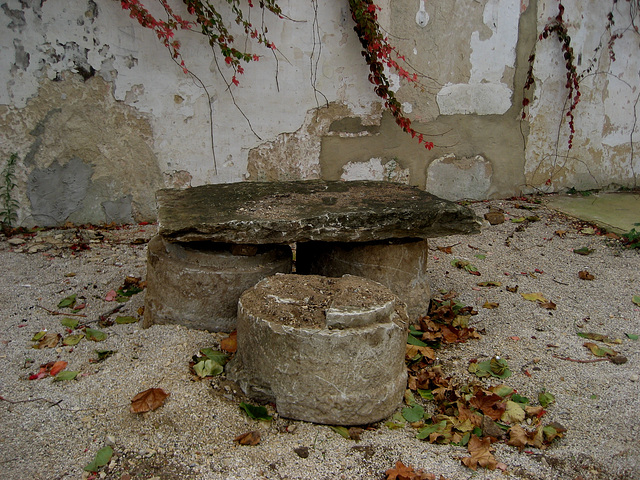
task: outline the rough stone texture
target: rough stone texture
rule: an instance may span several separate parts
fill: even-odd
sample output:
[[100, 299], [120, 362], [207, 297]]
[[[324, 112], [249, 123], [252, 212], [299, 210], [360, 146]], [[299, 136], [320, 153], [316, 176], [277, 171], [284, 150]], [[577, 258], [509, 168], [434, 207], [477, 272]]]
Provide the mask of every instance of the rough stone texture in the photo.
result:
[[428, 240], [413, 240], [411, 241], [391, 241], [357, 244], [318, 242], [298, 243], [296, 253], [296, 267], [298, 273], [338, 277], [348, 274], [364, 277], [385, 285], [406, 304], [409, 318], [413, 319], [427, 314], [430, 298], [430, 290], [427, 276]]
[[391, 415], [401, 402], [406, 384], [406, 369], [404, 365], [407, 320], [402, 305], [386, 287], [363, 278], [348, 276], [340, 278], [294, 275], [276, 275], [262, 281], [241, 296], [238, 307], [238, 351], [229, 365], [229, 378], [237, 382], [248, 395], [259, 400], [275, 402], [279, 414], [284, 417], [325, 424], [358, 425], [379, 421]]
[[229, 332], [235, 329], [238, 299], [243, 292], [265, 277], [279, 272], [286, 273], [291, 271], [291, 252], [289, 246], [262, 246], [257, 248], [254, 255], [234, 255], [231, 251], [231, 246], [210, 244], [196, 249], [178, 244], [167, 242], [157, 235], [149, 242], [148, 249], [147, 276], [147, 288], [145, 300], [144, 326], [148, 327], [154, 324], [178, 324], [197, 329]]
[[410, 186], [386, 182], [362, 181], [346, 182], [313, 180], [290, 182], [248, 182], [229, 184], [206, 185], [185, 190], [162, 189], [157, 193], [159, 233], [170, 240], [183, 242], [202, 241], [248, 244], [286, 244], [305, 241], [365, 242], [393, 238], [425, 238], [443, 235], [479, 232], [480, 221], [468, 208], [446, 201]]
[[462, 198], [480, 200], [488, 197], [493, 173], [492, 163], [479, 155], [471, 158], [458, 158], [452, 153], [433, 161], [430, 165], [427, 172], [426, 190], [435, 195], [448, 200], [456, 200]]

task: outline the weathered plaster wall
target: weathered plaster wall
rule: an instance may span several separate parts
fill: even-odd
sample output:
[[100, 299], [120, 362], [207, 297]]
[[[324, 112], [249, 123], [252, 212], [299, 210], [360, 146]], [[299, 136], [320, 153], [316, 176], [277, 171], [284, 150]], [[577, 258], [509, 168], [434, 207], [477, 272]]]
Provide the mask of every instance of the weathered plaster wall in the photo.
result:
[[[381, 22], [412, 66], [421, 74], [422, 89], [399, 85], [397, 76], [390, 76], [406, 114], [437, 146], [429, 152], [399, 130], [372, 91], [346, 0], [280, 1], [282, 8], [295, 22], [266, 17], [271, 37], [280, 50], [275, 55], [258, 46], [252, 47], [262, 60], [247, 66], [239, 87], [233, 88], [235, 105], [226, 88], [232, 74], [220, 57], [220, 70], [203, 40], [194, 35], [182, 36], [182, 51], [190, 67], [207, 89], [177, 67], [151, 31], [142, 28], [122, 11], [119, 2], [108, 0], [70, 0], [63, 2], [5, 0], [0, 7], [0, 167], [13, 151], [19, 153], [19, 224], [148, 220], [155, 215], [154, 191], [161, 186], [186, 187], [198, 184], [249, 180], [330, 179], [382, 179], [413, 184], [447, 198], [486, 198], [542, 190], [606, 187], [611, 185], [636, 186], [640, 167], [631, 154], [638, 151], [636, 119], [640, 64], [637, 35], [630, 31], [616, 43], [617, 60], [611, 63], [605, 48], [597, 56], [593, 73], [581, 80], [582, 100], [576, 111], [576, 135], [571, 153], [566, 148], [567, 125], [562, 123], [565, 72], [557, 40], [536, 41], [538, 33], [557, 12], [557, 0], [499, 0], [379, 1]], [[581, 69], [587, 68], [604, 30], [610, 0], [595, 2], [565, 1], [566, 15]], [[530, 53], [536, 52], [535, 79], [525, 120], [521, 120], [523, 91]], [[618, 2], [616, 28], [624, 28], [630, 2]], [[144, 2], [157, 9], [156, 1]]]
[[[566, 9], [564, 17], [569, 28], [575, 55], [578, 60], [578, 72], [583, 74], [580, 86], [582, 96], [575, 112], [575, 135], [571, 151], [567, 146], [569, 131], [568, 120], [563, 113], [566, 109], [566, 79], [559, 42], [552, 37], [538, 44], [534, 72], [536, 83], [533, 101], [528, 111], [530, 122], [530, 133], [527, 140], [526, 158], [524, 170], [526, 178], [525, 191], [551, 191], [571, 187], [581, 190], [621, 186], [636, 187], [640, 184], [640, 161], [632, 156], [639, 150], [640, 130], [636, 120], [640, 95], [640, 71], [639, 36], [631, 28], [615, 44], [616, 61], [611, 62], [607, 47], [606, 24], [607, 14], [611, 9], [611, 2], [582, 2], [578, 0], [562, 1]], [[621, 32], [630, 26], [629, 8], [631, 2], [618, 2], [615, 11], [613, 34]], [[538, 21], [540, 31], [548, 18], [557, 15], [557, 3], [552, 1], [540, 1]]]

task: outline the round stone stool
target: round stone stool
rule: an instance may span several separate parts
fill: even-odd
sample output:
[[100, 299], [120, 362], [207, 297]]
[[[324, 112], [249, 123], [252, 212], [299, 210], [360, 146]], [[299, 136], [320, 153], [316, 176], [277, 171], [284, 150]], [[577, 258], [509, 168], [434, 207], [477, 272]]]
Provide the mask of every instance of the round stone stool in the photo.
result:
[[416, 240], [394, 240], [362, 243], [318, 242], [298, 243], [296, 250], [296, 272], [304, 274], [313, 274], [334, 277], [338, 277], [347, 274], [365, 277], [385, 285], [406, 304], [408, 315], [412, 320], [427, 315], [430, 301], [430, 290], [427, 276], [428, 240]]
[[390, 290], [380, 284], [364, 278], [346, 275], [340, 278], [330, 278], [313, 275], [276, 275], [265, 279], [241, 295], [238, 305], [237, 335], [238, 347], [235, 357], [228, 365], [228, 377], [239, 385], [246, 394], [257, 400], [275, 402], [279, 414], [283, 417], [324, 424], [345, 425], [361, 425], [379, 421], [391, 415], [401, 402], [406, 387], [407, 375], [404, 361], [408, 323], [404, 306]]
[[236, 328], [237, 303], [242, 293], [262, 279], [276, 273], [290, 273], [292, 265], [291, 247], [272, 245], [244, 248], [223, 244], [181, 244], [169, 242], [157, 235], [148, 243], [147, 284], [143, 325], [147, 328], [153, 324], [179, 324], [192, 328], [220, 332], [230, 332]]

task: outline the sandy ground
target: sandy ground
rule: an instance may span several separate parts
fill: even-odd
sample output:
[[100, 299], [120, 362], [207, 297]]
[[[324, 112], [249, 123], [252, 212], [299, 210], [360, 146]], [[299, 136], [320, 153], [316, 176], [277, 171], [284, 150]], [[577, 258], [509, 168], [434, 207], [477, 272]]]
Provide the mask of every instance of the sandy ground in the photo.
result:
[[[631, 300], [640, 293], [640, 251], [623, 248], [619, 241], [596, 234], [593, 229], [535, 203], [519, 200], [479, 202], [471, 205], [481, 216], [491, 208], [503, 208], [507, 221], [495, 226], [485, 225], [480, 235], [432, 239], [429, 270], [433, 292], [456, 290], [458, 300], [479, 312], [470, 320], [482, 337], [438, 350], [438, 361], [445, 375], [462, 384], [476, 381], [486, 386], [505, 383], [534, 400], [543, 389], [556, 396], [543, 419], [566, 427], [565, 437], [556, 440], [545, 450], [527, 447], [521, 451], [502, 442], [492, 445], [501, 469], [472, 471], [460, 462], [468, 455], [466, 447], [432, 444], [416, 438], [417, 430], [410, 425], [390, 430], [382, 422], [364, 430], [358, 441], [343, 438], [331, 428], [277, 417], [269, 422], [250, 419], [238, 406], [245, 399], [223, 375], [198, 381], [189, 371], [189, 361], [203, 347], [217, 348], [225, 335], [168, 325], [142, 329], [140, 323], [99, 325], [100, 315], [112, 321], [119, 316], [139, 317], [145, 293], [135, 294], [115, 313], [118, 301], [106, 301], [110, 291], [119, 289], [127, 276], [145, 278], [146, 241], [154, 234], [156, 226], [132, 226], [117, 230], [65, 229], [43, 231], [34, 236], [0, 237], [0, 260], [3, 270], [0, 290], [0, 478], [7, 479], [315, 479], [383, 479], [397, 461], [447, 479], [640, 479], [640, 341], [631, 339], [640, 332], [640, 307]], [[51, 334], [70, 335], [60, 319], [73, 318], [108, 335], [102, 342], [81, 339], [77, 345], [35, 349], [33, 336], [44, 329]], [[469, 360], [485, 361], [497, 355], [506, 360], [513, 375], [506, 379], [480, 379], [468, 371]], [[159, 409], [137, 415], [129, 411], [132, 397], [148, 388], [161, 388], [170, 394]], [[614, 349], [626, 362], [599, 361], [583, 344], [592, 341], [578, 336], [578, 332], [598, 333], [622, 341], [612, 345], [594, 341], [597, 345]], [[41, 365], [58, 361], [67, 362], [66, 371], [79, 372], [74, 380], [55, 381], [46, 373], [36, 380]], [[106, 445], [114, 450], [110, 460], [93, 475], [83, 470]], [[57, 304], [72, 293], [85, 308], [75, 313], [84, 317], [51, 314], [58, 311], [71, 312]], [[260, 431], [262, 441], [256, 446], [241, 446], [233, 439], [248, 431]], [[552, 311], [520, 295], [538, 292], [557, 306]], [[478, 270], [479, 276], [451, 265], [454, 260], [467, 260]], [[579, 279], [579, 271], [589, 271], [594, 280]], [[588, 256], [573, 253], [584, 246], [592, 251]], [[500, 286], [481, 287], [478, 282], [500, 282]], [[113, 352], [100, 362], [97, 350]], [[511, 222], [536, 215], [540, 221]], [[482, 308], [487, 302], [498, 303], [497, 308]]]

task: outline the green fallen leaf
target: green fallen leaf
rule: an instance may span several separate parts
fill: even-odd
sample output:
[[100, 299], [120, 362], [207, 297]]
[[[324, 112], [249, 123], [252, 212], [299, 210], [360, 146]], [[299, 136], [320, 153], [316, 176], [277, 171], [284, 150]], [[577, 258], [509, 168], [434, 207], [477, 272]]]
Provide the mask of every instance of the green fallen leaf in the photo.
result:
[[515, 218], [511, 219], [511, 222], [514, 223], [521, 223], [525, 221], [525, 217], [517, 217], [519, 218]]
[[526, 300], [536, 302], [548, 302], [548, 301], [541, 292], [536, 292], [532, 293], [521, 293], [521, 296]]
[[332, 430], [340, 435], [346, 439], [351, 439], [349, 432], [347, 428], [343, 426], [329, 426]]
[[469, 372], [474, 374], [481, 378], [491, 376], [502, 379], [507, 378], [512, 374], [505, 360], [495, 357], [490, 360], [477, 363], [471, 363], [469, 366]]
[[228, 354], [215, 350], [211, 348], [204, 348], [200, 350], [201, 354], [205, 356], [209, 359], [214, 361], [221, 365], [225, 365], [228, 360]]
[[632, 302], [637, 305], [640, 306], [640, 295], [634, 295], [632, 298]]
[[538, 400], [540, 404], [543, 408], [545, 408], [549, 405], [555, 402], [555, 398], [553, 394], [549, 393], [544, 390], [538, 394]]
[[577, 332], [578, 336], [592, 340], [599, 341], [610, 344], [621, 344], [623, 340], [617, 339], [612, 339], [604, 335], [596, 333], [591, 332], [585, 333], [587, 332]]
[[115, 320], [116, 324], [127, 324], [134, 323], [138, 322], [138, 319], [132, 316], [117, 316]]
[[574, 253], [585, 256], [590, 254], [595, 250], [590, 249], [586, 247], [581, 247], [583, 248], [575, 249], [573, 251]]
[[428, 400], [434, 400], [434, 396], [431, 390], [416, 389], [421, 398]]
[[73, 294], [69, 296], [60, 301], [58, 305], [56, 306], [59, 308], [71, 308], [75, 305], [77, 294]]
[[40, 340], [46, 335], [47, 331], [45, 330], [41, 330], [34, 335], [31, 340], [34, 341], [38, 341]]
[[78, 344], [82, 339], [85, 335], [81, 333], [79, 334], [75, 334], [69, 335], [63, 339], [63, 345], [68, 346], [74, 346]]
[[268, 415], [268, 412], [266, 408], [262, 406], [256, 406], [243, 402], [239, 405], [241, 409], [243, 409], [250, 418], [258, 420], [263, 420], [268, 421], [272, 419], [272, 416]]
[[446, 420], [443, 420], [435, 424], [431, 425], [425, 427], [420, 430], [417, 436], [418, 439], [424, 439], [429, 437], [433, 433], [437, 433], [441, 432], [445, 430], [447, 426]]
[[605, 347], [601, 347], [594, 343], [590, 342], [585, 342], [583, 345], [591, 351], [595, 356], [600, 357], [608, 356], [613, 357], [617, 356], [617, 352], [609, 348]]
[[477, 255], [473, 255], [477, 258], [481, 260], [482, 260], [486, 259], [486, 255], [482, 254], [475, 254]]
[[420, 405], [415, 405], [411, 407], [406, 407], [402, 409], [402, 415], [404, 419], [411, 423], [417, 422], [423, 419], [425, 413], [424, 408]]
[[73, 329], [77, 328], [80, 322], [76, 319], [66, 317], [61, 319], [61, 324], [66, 327]]
[[629, 339], [637, 341], [639, 339], [639, 335], [637, 334], [633, 334], [627, 333], [625, 334]]
[[531, 401], [526, 397], [522, 396], [516, 393], [517, 394], [512, 395], [511, 400], [520, 404], [527, 404]]
[[112, 457], [113, 451], [111, 447], [107, 446], [108, 447], [104, 447], [97, 452], [94, 460], [87, 465], [83, 470], [90, 472], [98, 472], [99, 468], [104, 466], [108, 464]]
[[224, 367], [216, 362], [210, 359], [206, 359], [199, 362], [194, 365], [194, 370], [199, 377], [203, 378], [209, 376], [216, 376], [220, 374], [224, 371]]
[[104, 341], [108, 336], [106, 333], [96, 329], [86, 328], [85, 331], [86, 336], [87, 340], [96, 341], [94, 342]]
[[63, 381], [74, 380], [77, 376], [80, 373], [77, 371], [62, 371], [55, 376], [53, 380], [56, 381]]
[[408, 335], [407, 342], [407, 343], [411, 345], [424, 347], [428, 346], [428, 345], [419, 339], [418, 339], [412, 335]]
[[501, 286], [501, 282], [497, 281], [487, 281], [485, 282], [480, 282], [479, 281], [478, 286], [487, 287], [497, 287]]
[[114, 350], [95, 350], [95, 351], [98, 356], [97, 361], [99, 362], [103, 361], [107, 358], [116, 353], [118, 352]]
[[496, 394], [503, 398], [515, 393], [514, 389], [506, 385], [500, 385], [495, 387], [491, 388], [491, 391]]

